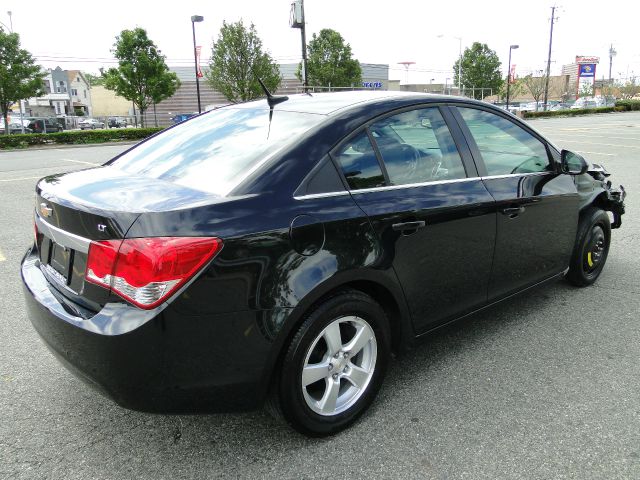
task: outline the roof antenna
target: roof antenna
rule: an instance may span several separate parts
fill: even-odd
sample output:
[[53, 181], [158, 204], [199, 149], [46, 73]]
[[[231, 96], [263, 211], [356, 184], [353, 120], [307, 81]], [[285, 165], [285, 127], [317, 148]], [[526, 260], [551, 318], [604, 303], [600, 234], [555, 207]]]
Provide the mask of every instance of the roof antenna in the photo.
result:
[[273, 96], [266, 87], [262, 80], [258, 76], [257, 78], [258, 82], [264, 91], [267, 97], [267, 101], [269, 106], [269, 126], [267, 135], [267, 139], [269, 139], [270, 133], [270, 129], [275, 105], [286, 101], [290, 98], [287, 96]]
[[267, 101], [271, 110], [278, 104], [288, 100], [290, 98], [287, 96], [273, 96], [269, 91], [261, 79], [258, 76], [257, 80], [264, 91], [267, 97]]

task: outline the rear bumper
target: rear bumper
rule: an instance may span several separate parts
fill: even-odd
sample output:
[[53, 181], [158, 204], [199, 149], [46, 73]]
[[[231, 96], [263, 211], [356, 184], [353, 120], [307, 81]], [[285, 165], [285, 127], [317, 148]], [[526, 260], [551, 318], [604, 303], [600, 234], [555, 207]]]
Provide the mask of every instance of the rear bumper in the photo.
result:
[[146, 312], [123, 303], [107, 304], [99, 313], [92, 315], [67, 301], [50, 286], [40, 270], [37, 257], [28, 252], [22, 262], [21, 269], [28, 315], [34, 327], [47, 346], [70, 371], [124, 407], [136, 410], [155, 412], [217, 412], [255, 409], [262, 404], [268, 383], [269, 370], [267, 366], [272, 355], [273, 340], [264, 335], [260, 325], [265, 313], [252, 311], [204, 316], [179, 314], [170, 305]]

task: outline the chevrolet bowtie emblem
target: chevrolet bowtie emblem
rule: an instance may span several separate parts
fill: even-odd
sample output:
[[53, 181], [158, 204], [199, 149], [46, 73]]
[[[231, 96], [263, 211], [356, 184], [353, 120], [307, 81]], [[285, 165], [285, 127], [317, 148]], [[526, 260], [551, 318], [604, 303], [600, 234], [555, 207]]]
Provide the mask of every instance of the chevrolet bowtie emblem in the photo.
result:
[[53, 211], [46, 203], [42, 203], [40, 204], [40, 208], [39, 210], [42, 217], [50, 217]]

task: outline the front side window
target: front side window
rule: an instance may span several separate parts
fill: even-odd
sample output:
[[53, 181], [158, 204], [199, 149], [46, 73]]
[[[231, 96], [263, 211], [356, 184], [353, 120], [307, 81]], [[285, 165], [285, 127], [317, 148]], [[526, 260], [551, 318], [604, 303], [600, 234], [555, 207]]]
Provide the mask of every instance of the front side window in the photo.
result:
[[350, 188], [354, 189], [370, 188], [382, 186], [386, 183], [379, 163], [366, 131], [363, 131], [343, 144], [334, 156], [342, 171]]
[[466, 178], [463, 163], [447, 126], [437, 106], [408, 111], [385, 118], [371, 125], [370, 130], [379, 150], [389, 177], [390, 184], [400, 185]]
[[533, 173], [553, 171], [545, 145], [531, 134], [511, 121], [499, 115], [477, 109], [457, 107], [470, 131], [477, 145], [485, 165], [490, 176], [512, 174]]

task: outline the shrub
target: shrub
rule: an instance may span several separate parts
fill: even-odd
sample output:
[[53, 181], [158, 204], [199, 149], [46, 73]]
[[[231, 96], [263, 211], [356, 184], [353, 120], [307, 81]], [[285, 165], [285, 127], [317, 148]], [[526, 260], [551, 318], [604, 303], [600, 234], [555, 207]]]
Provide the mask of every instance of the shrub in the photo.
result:
[[30, 146], [57, 144], [95, 144], [109, 142], [140, 140], [148, 137], [162, 130], [162, 128], [138, 128], [134, 129], [120, 129], [75, 131], [66, 131], [48, 134], [22, 134], [0, 135], [0, 149], [15, 148], [24, 148]]
[[636, 111], [640, 110], [640, 100], [618, 100], [620, 101], [616, 101], [615, 106], [623, 110], [620, 111]]
[[608, 113], [616, 111], [616, 107], [596, 107], [598, 108], [582, 109], [570, 109], [553, 111], [529, 112], [524, 112], [523, 117], [526, 118], [543, 118], [547, 117], [568, 116], [574, 116], [590, 114], [595, 113]]

